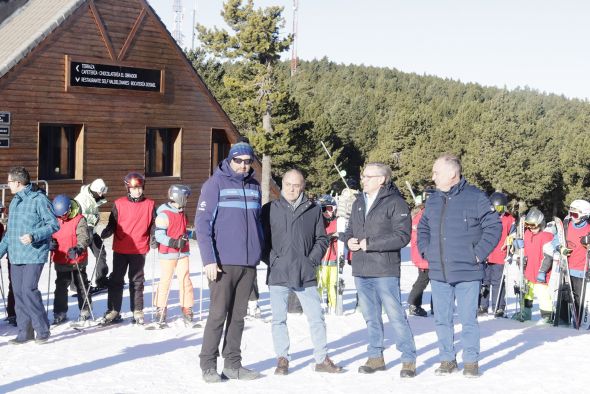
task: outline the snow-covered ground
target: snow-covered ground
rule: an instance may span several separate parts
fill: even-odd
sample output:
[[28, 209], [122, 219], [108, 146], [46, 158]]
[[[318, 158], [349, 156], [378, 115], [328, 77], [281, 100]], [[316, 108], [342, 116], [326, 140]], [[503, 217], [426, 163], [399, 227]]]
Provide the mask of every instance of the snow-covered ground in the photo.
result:
[[[193, 393], [197, 392], [244, 393], [326, 392], [331, 393], [391, 392], [436, 393], [487, 392], [542, 393], [589, 392], [586, 373], [590, 354], [590, 335], [564, 326], [556, 328], [537, 324], [539, 317], [536, 309], [533, 322], [521, 323], [507, 319], [480, 318], [481, 342], [480, 379], [465, 379], [460, 373], [445, 377], [434, 376], [434, 370], [438, 365], [438, 352], [433, 317], [409, 317], [418, 352], [417, 378], [400, 380], [399, 376], [400, 362], [390, 327], [385, 328], [387, 371], [368, 375], [357, 374], [357, 369], [366, 359], [366, 327], [360, 313], [354, 313], [355, 293], [348, 266], [346, 270], [345, 316], [326, 316], [330, 353], [331, 358], [346, 369], [345, 373], [337, 375], [320, 374], [313, 371], [312, 351], [305, 316], [289, 315], [292, 359], [289, 376], [273, 376], [276, 363], [271, 336], [271, 325], [263, 320], [247, 320], [242, 343], [243, 364], [262, 373], [264, 377], [255, 381], [229, 381], [214, 385], [202, 383], [198, 361], [203, 329], [187, 329], [179, 322], [178, 292], [176, 283], [171, 291], [169, 314], [173, 321], [170, 328], [158, 331], [147, 331], [129, 324], [128, 293], [126, 289], [123, 307], [125, 322], [108, 328], [94, 328], [81, 332], [71, 329], [68, 324], [53, 328], [50, 343], [43, 345], [32, 343], [15, 346], [6, 342], [17, 334], [16, 329], [0, 322], [0, 392], [41, 393]], [[407, 297], [417, 273], [404, 249], [401, 281], [403, 297]], [[195, 310], [198, 317], [201, 263], [192, 240], [191, 272], [195, 291]], [[258, 278], [261, 294], [263, 318], [270, 318], [269, 294], [265, 283], [265, 266], [260, 266]], [[151, 252], [147, 258], [145, 304], [151, 306], [152, 290], [150, 284], [154, 256]], [[106, 293], [95, 297], [94, 310], [98, 316], [106, 310]], [[39, 285], [45, 299], [47, 293], [48, 271], [46, 267]], [[76, 319], [78, 314], [75, 298], [71, 298], [69, 319]], [[208, 290], [205, 285], [203, 292], [203, 317], [207, 318]], [[424, 308], [430, 310], [428, 289], [424, 298]], [[456, 341], [460, 338], [461, 326], [455, 325]], [[6, 286], [7, 280], [6, 264], [1, 263]], [[514, 311], [514, 299], [508, 299], [510, 312]], [[146, 308], [148, 320], [152, 309]], [[218, 363], [220, 370], [223, 364], [221, 358]], [[460, 353], [457, 361], [462, 366]], [[156, 279], [159, 271], [156, 263]]]

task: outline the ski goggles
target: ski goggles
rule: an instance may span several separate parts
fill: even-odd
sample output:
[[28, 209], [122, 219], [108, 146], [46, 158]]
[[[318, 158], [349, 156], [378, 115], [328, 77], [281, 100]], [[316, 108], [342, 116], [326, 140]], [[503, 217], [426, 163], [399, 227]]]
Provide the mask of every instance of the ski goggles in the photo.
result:
[[333, 212], [335, 208], [333, 207], [335, 206], [322, 206], [322, 212]]
[[496, 211], [496, 212], [501, 214], [501, 213], [505, 212], [506, 207], [503, 205], [495, 205], [494, 207]]
[[582, 214], [578, 212], [569, 210], [568, 214], [569, 216], [574, 219], [578, 219], [582, 217]]
[[526, 223], [525, 221], [525, 228], [530, 229], [535, 229], [539, 228], [539, 224], [533, 223]]
[[253, 159], [249, 158], [250, 159], [243, 159], [235, 157], [236, 158], [232, 158], [232, 161], [237, 164], [241, 164], [243, 163], [247, 165], [251, 165], [253, 163]]

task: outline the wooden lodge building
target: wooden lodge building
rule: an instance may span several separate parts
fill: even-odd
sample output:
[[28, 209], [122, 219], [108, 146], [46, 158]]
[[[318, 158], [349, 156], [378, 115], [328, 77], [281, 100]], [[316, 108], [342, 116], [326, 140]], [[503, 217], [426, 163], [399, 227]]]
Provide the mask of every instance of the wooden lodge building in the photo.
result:
[[[159, 203], [166, 201], [168, 186], [174, 183], [188, 184], [194, 189], [187, 212], [190, 218], [194, 215], [197, 198], [202, 185], [239, 135], [228, 117], [146, 0], [12, 0], [0, 4], [0, 184], [11, 166], [22, 165], [28, 169], [33, 179], [48, 180], [50, 198], [62, 192], [74, 197], [83, 185], [102, 177], [109, 187], [108, 200], [113, 201], [126, 193], [123, 178], [130, 170], [146, 174], [145, 194]], [[110, 211], [109, 204], [102, 209]]]

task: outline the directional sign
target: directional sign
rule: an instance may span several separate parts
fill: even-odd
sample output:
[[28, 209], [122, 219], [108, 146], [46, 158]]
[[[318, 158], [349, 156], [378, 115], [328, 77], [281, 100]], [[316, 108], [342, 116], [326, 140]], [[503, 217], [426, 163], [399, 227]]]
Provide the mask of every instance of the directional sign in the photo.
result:
[[10, 124], [11, 122], [11, 113], [9, 112], [0, 112], [0, 124]]
[[6, 126], [0, 125], [0, 136], [9, 136], [10, 134], [10, 126]]
[[117, 66], [85, 62], [76, 62], [72, 61], [70, 64], [70, 85], [75, 86], [101, 88], [119, 89], [160, 92], [160, 86], [162, 70]]

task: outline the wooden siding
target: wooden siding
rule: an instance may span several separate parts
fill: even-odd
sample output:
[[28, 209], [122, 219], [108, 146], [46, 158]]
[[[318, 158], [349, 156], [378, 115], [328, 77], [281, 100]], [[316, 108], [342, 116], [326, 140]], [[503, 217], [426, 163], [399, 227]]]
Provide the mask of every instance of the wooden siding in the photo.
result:
[[[63, 192], [75, 197], [82, 185], [102, 176], [109, 187], [108, 200], [112, 201], [126, 193], [123, 178], [129, 170], [145, 171], [145, 141], [146, 127], [182, 128], [181, 177], [160, 177], [147, 179], [145, 194], [159, 203], [165, 202], [169, 185], [173, 183], [187, 183], [194, 189], [187, 212], [192, 221], [199, 192], [210, 171], [210, 141], [212, 128], [227, 130], [229, 141], [234, 141], [237, 135], [234, 127], [185, 59], [169, 34], [142, 0], [95, 0], [83, 5], [65, 21], [24, 59], [0, 80], [0, 111], [12, 112], [11, 135], [11, 148], [0, 150], [0, 173], [5, 174], [13, 165], [23, 165], [29, 170], [33, 179], [37, 179], [39, 123], [82, 124], [84, 128], [82, 179], [58, 181], [50, 181], [50, 197]], [[65, 71], [68, 55], [72, 60], [165, 70], [165, 94], [95, 88], [71, 87], [66, 91]], [[113, 48], [110, 52], [100, 32], [101, 22]], [[92, 3], [101, 19], [97, 23], [92, 8]], [[121, 52], [124, 59], [116, 59]], [[110, 203], [103, 210], [110, 210]], [[143, 10], [144, 18], [138, 18]]]

